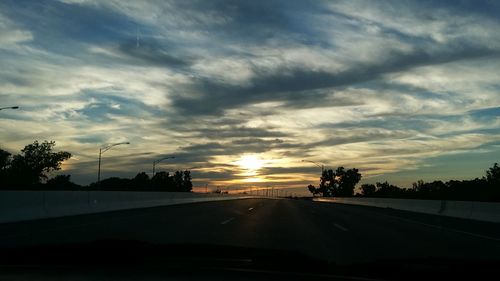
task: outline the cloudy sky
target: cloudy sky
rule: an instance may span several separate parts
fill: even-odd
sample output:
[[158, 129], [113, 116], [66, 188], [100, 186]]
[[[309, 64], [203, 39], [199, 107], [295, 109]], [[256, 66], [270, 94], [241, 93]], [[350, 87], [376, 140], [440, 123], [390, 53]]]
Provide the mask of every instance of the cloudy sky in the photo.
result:
[[194, 169], [195, 185], [223, 186], [237, 189], [250, 186], [303, 187], [318, 181], [319, 167], [301, 160], [315, 161], [329, 167], [345, 166], [361, 169], [364, 182], [388, 181], [405, 186], [419, 179], [466, 179], [484, 175], [484, 170], [500, 159], [500, 4], [495, 1], [130, 1], [114, 0], [16, 1], [0, 1], [0, 106], [20, 105], [20, 110], [0, 111], [1, 147], [14, 153], [33, 140], [55, 140], [57, 149], [70, 151], [75, 156], [64, 164], [62, 173], [69, 173], [77, 183], [86, 184], [96, 180], [98, 149], [104, 144], [129, 141], [130, 145], [117, 146], [103, 155], [102, 177], [132, 176], [141, 171], [151, 172], [152, 161], [175, 154], [176, 159], [163, 161], [156, 170]]

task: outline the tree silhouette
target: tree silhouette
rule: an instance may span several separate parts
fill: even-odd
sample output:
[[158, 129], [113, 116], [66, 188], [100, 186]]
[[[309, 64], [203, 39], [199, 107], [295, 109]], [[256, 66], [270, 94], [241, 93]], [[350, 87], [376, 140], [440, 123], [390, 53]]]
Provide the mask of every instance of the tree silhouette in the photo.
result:
[[162, 171], [155, 174], [151, 179], [151, 185], [153, 189], [162, 189], [166, 190], [172, 186], [173, 186], [172, 178], [170, 176], [168, 172], [166, 172]]
[[11, 153], [2, 149], [0, 149], [0, 170], [3, 170], [7, 169], [10, 164], [11, 158]]
[[151, 183], [148, 175], [144, 172], [141, 172], [137, 174], [132, 181], [132, 185], [135, 187], [140, 188], [147, 188], [149, 187]]
[[8, 175], [8, 171], [10, 167], [11, 161], [11, 153], [10, 153], [7, 151], [0, 149], [0, 179], [2, 179], [2, 181], [6, 180], [6, 179]]
[[401, 195], [404, 191], [403, 189], [397, 186], [390, 184], [386, 181], [382, 183], [377, 181], [376, 185], [377, 189], [375, 195], [378, 197], [389, 197], [396, 196], [401, 197]]
[[344, 167], [338, 167], [334, 172], [332, 169], [324, 170], [320, 178], [320, 184], [318, 189], [311, 185], [308, 186], [308, 189], [313, 195], [320, 194], [324, 197], [341, 196], [352, 196], [354, 193], [354, 189], [356, 185], [361, 179], [361, 175], [356, 168], [346, 170]]
[[182, 191], [184, 192], [188, 192], [192, 191], [193, 183], [192, 185], [191, 178], [192, 180], [190, 171], [187, 170], [183, 172], [183, 186]]
[[55, 141], [47, 141], [41, 142], [35, 141], [31, 144], [27, 145], [22, 149], [20, 154], [12, 156], [10, 152], [0, 149], [0, 187], [4, 189], [16, 188], [17, 189], [47, 189], [51, 190], [58, 189], [80, 189], [85, 188], [93, 190], [150, 191], [162, 191], [191, 192], [193, 187], [191, 174], [189, 170], [181, 171], [177, 171], [172, 175], [167, 172], [161, 172], [157, 173], [151, 178], [144, 172], [140, 172], [133, 179], [113, 177], [103, 180], [98, 183], [92, 183], [85, 187], [82, 187], [70, 181], [71, 175], [58, 175], [49, 179], [49, 175], [53, 171], [61, 169], [61, 163], [71, 157], [71, 153], [63, 151], [54, 152]]
[[362, 195], [365, 196], [391, 198], [407, 198], [420, 199], [443, 200], [456, 200], [479, 201], [500, 201], [500, 166], [496, 163], [486, 171], [486, 176], [481, 178], [477, 178], [470, 180], [452, 180], [445, 182], [438, 180], [430, 182], [425, 182], [422, 180], [413, 183], [411, 188], [402, 188], [391, 184], [387, 182], [377, 182], [376, 187], [372, 184], [365, 184], [361, 185]]
[[336, 188], [334, 191], [334, 196], [352, 196], [354, 193], [354, 189], [356, 185], [361, 179], [362, 176], [356, 168], [345, 170], [344, 167], [338, 167], [335, 173], [335, 179], [337, 183]]
[[316, 195], [320, 194], [320, 191], [312, 185], [308, 185], [308, 190], [314, 195], [312, 196], [316, 196]]
[[26, 146], [22, 149], [20, 154], [13, 156], [11, 161], [9, 154], [8, 156], [4, 150], [2, 153], [2, 169], [6, 170], [3, 180], [5, 180], [8, 185], [21, 186], [36, 185], [41, 183], [48, 178], [48, 174], [52, 171], [56, 170], [60, 170], [61, 163], [71, 157], [71, 153], [63, 151], [57, 152], [52, 152], [55, 142], [53, 141], [45, 141], [41, 143], [34, 141], [33, 143]]
[[133, 188], [133, 182], [131, 179], [115, 177], [111, 177], [109, 178], [101, 180], [99, 183], [93, 183], [89, 185], [89, 188], [96, 190], [132, 190]]
[[151, 178], [144, 172], [138, 173], [133, 179], [121, 178], [110, 178], [102, 180], [99, 184], [95, 183], [91, 184], [89, 187], [94, 190], [123, 190], [146, 191], [156, 191], [179, 192], [191, 192], [193, 186], [190, 171], [177, 171], [172, 175], [167, 172], [158, 172]]
[[362, 195], [365, 196], [370, 197], [368, 196], [373, 196], [376, 191], [376, 186], [373, 184], [363, 184], [362, 186], [361, 184]]
[[68, 175], [58, 175], [46, 181], [45, 187], [49, 189], [66, 189], [64, 190], [71, 189], [80, 188], [80, 186], [72, 182], [71, 183], [70, 177], [72, 176]]
[[183, 173], [179, 171], [176, 171], [173, 176], [174, 190], [175, 191], [180, 191], [182, 190], [183, 182]]
[[498, 165], [498, 163], [494, 163], [494, 166], [490, 168], [489, 169], [486, 173], [486, 179], [488, 183], [492, 185], [497, 185], [495, 186], [500, 187], [500, 168]]

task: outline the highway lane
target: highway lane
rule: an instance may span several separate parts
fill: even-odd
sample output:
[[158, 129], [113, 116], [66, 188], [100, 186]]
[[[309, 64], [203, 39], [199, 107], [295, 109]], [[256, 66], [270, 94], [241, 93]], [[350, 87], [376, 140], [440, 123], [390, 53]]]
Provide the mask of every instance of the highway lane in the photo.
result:
[[0, 224], [0, 247], [13, 247], [57, 243], [83, 242], [107, 239], [128, 239], [167, 244], [184, 243], [215, 244], [270, 249], [280, 249], [295, 250], [316, 257], [340, 263], [362, 262], [385, 258], [443, 257], [463, 258], [500, 259], [500, 228], [498, 224], [486, 223], [370, 207], [324, 203], [301, 200], [245, 199], [241, 200], [197, 203], [140, 209], [6, 224]]

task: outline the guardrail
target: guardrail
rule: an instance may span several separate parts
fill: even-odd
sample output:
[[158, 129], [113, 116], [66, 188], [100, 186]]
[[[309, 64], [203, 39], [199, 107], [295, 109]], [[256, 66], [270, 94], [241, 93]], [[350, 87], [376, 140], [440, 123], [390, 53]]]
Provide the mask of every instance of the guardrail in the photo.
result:
[[250, 198], [255, 198], [252, 196], [242, 196], [222, 194], [208, 194], [177, 192], [145, 192], [123, 191], [0, 191], [0, 223], [14, 222], [28, 220], [105, 212], [110, 211], [180, 204], [209, 201], [230, 200]]
[[313, 198], [314, 201], [368, 206], [385, 208], [389, 208], [408, 211], [454, 217], [499, 223], [500, 223], [500, 203], [492, 202], [458, 201], [408, 199], [378, 198]]

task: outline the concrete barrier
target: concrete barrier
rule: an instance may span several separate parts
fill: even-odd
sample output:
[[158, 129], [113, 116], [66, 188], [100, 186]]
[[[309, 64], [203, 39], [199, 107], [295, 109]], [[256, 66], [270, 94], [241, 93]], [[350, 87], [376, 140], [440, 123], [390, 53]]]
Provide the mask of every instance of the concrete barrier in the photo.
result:
[[500, 222], [500, 203], [486, 202], [472, 202], [470, 218], [472, 219], [496, 222]]
[[28, 220], [59, 217], [66, 216], [95, 213], [119, 210], [140, 208], [200, 202], [254, 198], [249, 196], [225, 195], [211, 194], [164, 192], [144, 192], [122, 191], [0, 191], [0, 223], [14, 222]]
[[43, 206], [45, 213], [45, 217], [56, 217], [60, 214], [78, 214], [84, 212], [88, 210], [88, 197], [87, 192], [73, 191], [62, 191], [58, 192], [44, 192], [44, 199]]
[[384, 208], [389, 208], [414, 212], [431, 214], [476, 220], [500, 223], [500, 203], [492, 202], [457, 201], [431, 200], [405, 199], [381, 198], [353, 198], [313, 198], [314, 201], [368, 206]]
[[23, 191], [2, 191], [0, 197], [0, 222], [7, 222], [13, 220], [15, 221], [18, 218], [31, 218], [35, 219], [39, 218], [43, 218], [47, 216], [47, 213], [45, 207], [45, 193], [41, 192]]

